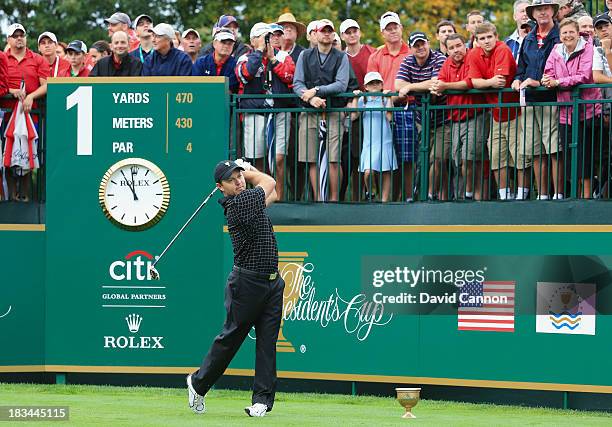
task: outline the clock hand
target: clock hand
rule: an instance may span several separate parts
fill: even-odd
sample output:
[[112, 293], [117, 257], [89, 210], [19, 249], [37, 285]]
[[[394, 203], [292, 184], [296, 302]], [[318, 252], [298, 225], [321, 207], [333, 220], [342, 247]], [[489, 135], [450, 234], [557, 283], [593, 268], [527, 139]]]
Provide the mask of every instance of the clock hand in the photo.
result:
[[127, 184], [133, 195], [134, 199], [134, 200], [138, 200], [134, 189], [133, 186], [133, 181], [131, 186], [130, 183], [123, 171], [122, 169], [121, 171], [120, 171], [126, 181]]
[[134, 175], [138, 173], [138, 171], [137, 167], [133, 166], [132, 166], [130, 170], [131, 170], [132, 184], [132, 188], [135, 200], [138, 200], [138, 198], [135, 191], [135, 184]]

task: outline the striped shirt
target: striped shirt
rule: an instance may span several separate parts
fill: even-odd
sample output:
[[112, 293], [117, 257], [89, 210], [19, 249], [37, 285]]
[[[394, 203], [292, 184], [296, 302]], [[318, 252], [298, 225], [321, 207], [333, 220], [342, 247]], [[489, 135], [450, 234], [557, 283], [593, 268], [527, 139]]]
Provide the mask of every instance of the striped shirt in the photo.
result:
[[[395, 80], [400, 80], [412, 83], [418, 83], [432, 79], [433, 77], [437, 77], [439, 72], [447, 58], [441, 53], [434, 50], [430, 50], [430, 54], [423, 65], [419, 65], [414, 55], [409, 55], [402, 61]], [[436, 97], [434, 104], [442, 105], [446, 104], [446, 95]], [[436, 122], [444, 122], [444, 115], [438, 111]], [[416, 96], [416, 105], [421, 106], [421, 96]]]

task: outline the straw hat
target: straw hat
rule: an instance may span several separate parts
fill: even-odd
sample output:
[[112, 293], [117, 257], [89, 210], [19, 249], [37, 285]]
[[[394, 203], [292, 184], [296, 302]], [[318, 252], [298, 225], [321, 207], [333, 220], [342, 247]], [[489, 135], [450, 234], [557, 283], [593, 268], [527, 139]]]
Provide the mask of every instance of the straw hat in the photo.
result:
[[306, 25], [300, 22], [296, 21], [296, 20], [295, 16], [291, 13], [284, 13], [279, 16], [279, 17], [276, 23], [280, 25], [282, 25], [286, 23], [292, 24], [296, 26], [298, 34], [298, 37], [300, 37], [306, 33]]

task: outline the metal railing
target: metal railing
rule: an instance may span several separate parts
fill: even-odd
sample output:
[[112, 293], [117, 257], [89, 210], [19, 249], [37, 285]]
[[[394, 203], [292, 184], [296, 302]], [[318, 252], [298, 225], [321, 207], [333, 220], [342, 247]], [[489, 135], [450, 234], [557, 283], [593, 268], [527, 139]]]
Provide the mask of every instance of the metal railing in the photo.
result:
[[[295, 95], [233, 95], [232, 100], [232, 127], [229, 154], [231, 158], [244, 157], [254, 162], [257, 167], [275, 176], [280, 200], [288, 202], [337, 201], [344, 202], [454, 200], [485, 200], [581, 198], [609, 198], [611, 130], [609, 124], [611, 99], [587, 100], [581, 98], [581, 91], [591, 88], [608, 88], [612, 85], [584, 85], [572, 88], [569, 102], [546, 102], [534, 103], [504, 102], [502, 95], [514, 92], [510, 89], [495, 91], [448, 91], [448, 95], [458, 94], [478, 96], [489, 93], [497, 93], [497, 102], [460, 105], [438, 104], [427, 92], [407, 106], [365, 105], [318, 109], [303, 107]], [[243, 108], [244, 100], [293, 100], [291, 107], [271, 107], [269, 102], [262, 108]], [[505, 122], [496, 120], [496, 109], [502, 115], [515, 112], [517, 119]], [[464, 111], [470, 119], [449, 120], [449, 114], [459, 116]], [[586, 114], [598, 104], [602, 107], [602, 114]], [[396, 94], [366, 94], [381, 100]], [[348, 102], [356, 96], [350, 93], [337, 96]], [[547, 91], [543, 87], [532, 91]]]

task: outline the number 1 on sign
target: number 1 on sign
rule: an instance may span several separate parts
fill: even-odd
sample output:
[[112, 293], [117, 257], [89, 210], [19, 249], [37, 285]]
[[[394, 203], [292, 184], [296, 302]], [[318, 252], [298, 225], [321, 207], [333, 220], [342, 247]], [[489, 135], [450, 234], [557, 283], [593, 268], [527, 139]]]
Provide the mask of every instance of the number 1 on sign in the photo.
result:
[[92, 126], [92, 86], [80, 86], [66, 98], [66, 110], [70, 110], [77, 104], [77, 156], [85, 156], [92, 155], [92, 135], [93, 131]]

